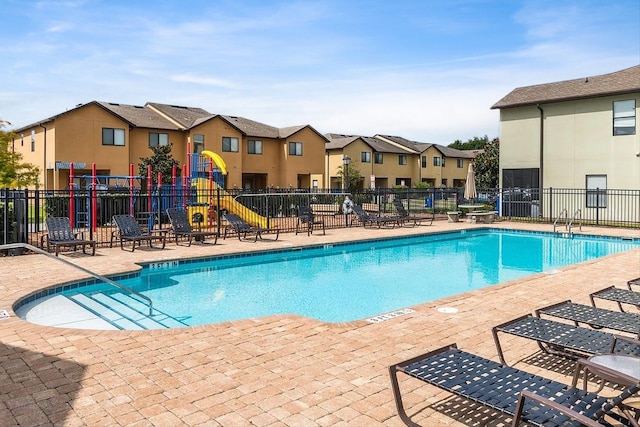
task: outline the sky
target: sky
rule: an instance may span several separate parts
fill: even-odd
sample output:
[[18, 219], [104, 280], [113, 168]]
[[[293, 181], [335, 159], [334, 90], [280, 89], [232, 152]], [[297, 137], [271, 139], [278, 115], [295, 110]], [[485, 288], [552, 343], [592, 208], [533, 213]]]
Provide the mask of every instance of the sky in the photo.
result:
[[309, 124], [320, 132], [370, 136], [381, 134], [401, 136], [414, 141], [447, 145], [457, 140], [466, 141], [477, 136], [499, 137], [499, 111], [489, 108], [515, 88], [614, 72], [640, 64], [640, 0], [341, 0], [127, 0], [0, 0], [0, 119], [11, 123], [5, 130], [29, 125], [87, 102], [100, 101], [141, 106], [153, 102], [202, 108], [213, 114], [240, 116], [277, 127]]

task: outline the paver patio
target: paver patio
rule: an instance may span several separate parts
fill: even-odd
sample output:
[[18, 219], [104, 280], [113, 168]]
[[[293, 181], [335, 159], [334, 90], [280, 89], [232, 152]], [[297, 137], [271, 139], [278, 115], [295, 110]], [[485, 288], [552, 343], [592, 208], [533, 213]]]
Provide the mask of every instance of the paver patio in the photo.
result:
[[[290, 314], [171, 330], [133, 331], [97, 331], [44, 327], [23, 321], [12, 314], [11, 305], [30, 292], [83, 277], [76, 270], [39, 255], [0, 258], [0, 307], [13, 315], [0, 321], [0, 425], [123, 426], [401, 426], [394, 404], [387, 369], [388, 365], [456, 341], [461, 348], [498, 360], [490, 330], [495, 325], [565, 298], [588, 304], [588, 293], [612, 285], [622, 286], [630, 279], [640, 276], [640, 250], [635, 250], [559, 269], [555, 274], [542, 274], [411, 307], [416, 312], [375, 324], [362, 321], [330, 324]], [[117, 249], [98, 248], [96, 256], [62, 255], [102, 275], [130, 271], [140, 262], [202, 256], [241, 251], [271, 249], [308, 244], [482, 227], [478, 224], [437, 222], [430, 226], [375, 230], [358, 228], [327, 230], [327, 236], [286, 233], [277, 241], [239, 242], [235, 239], [220, 240], [218, 245], [184, 247], [171, 244], [164, 250], [137, 250], [134, 254]], [[408, 411], [416, 422], [426, 426], [499, 425], [505, 419], [409, 378], [401, 379], [401, 385]], [[568, 382], [574, 365], [557, 358], [541, 355], [533, 342], [506, 336], [502, 338], [508, 360], [520, 368]], [[640, 237], [639, 230], [583, 228], [582, 233]], [[550, 231], [552, 226], [501, 222], [492, 226]], [[457, 307], [458, 313], [441, 313], [437, 307]]]

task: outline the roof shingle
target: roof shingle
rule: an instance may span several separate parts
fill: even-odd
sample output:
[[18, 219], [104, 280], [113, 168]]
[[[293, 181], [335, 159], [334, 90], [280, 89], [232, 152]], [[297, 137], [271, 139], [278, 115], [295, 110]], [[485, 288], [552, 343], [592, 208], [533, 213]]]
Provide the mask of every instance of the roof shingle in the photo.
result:
[[640, 92], [640, 65], [608, 74], [544, 84], [516, 88], [492, 106], [491, 109], [511, 108], [553, 102], [558, 102], [628, 93]]

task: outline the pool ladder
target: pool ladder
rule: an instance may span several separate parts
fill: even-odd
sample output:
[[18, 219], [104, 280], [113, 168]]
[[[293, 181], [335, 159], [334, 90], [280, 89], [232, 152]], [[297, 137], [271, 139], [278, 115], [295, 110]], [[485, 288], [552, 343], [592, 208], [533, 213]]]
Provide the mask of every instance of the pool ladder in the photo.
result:
[[145, 301], [149, 308], [149, 316], [153, 316], [153, 304], [150, 298], [134, 290], [120, 284], [112, 280], [91, 271], [74, 263], [59, 257], [57, 257], [50, 253], [32, 245], [24, 243], [15, 243], [11, 244], [0, 245], [0, 251], [6, 250], [10, 255], [17, 249], [24, 249], [41, 254], [79, 270], [103, 282], [132, 294]]
[[581, 209], [577, 209], [574, 213], [570, 220], [568, 217], [568, 212], [565, 207], [558, 215], [555, 220], [553, 224], [553, 232], [556, 233], [557, 229], [558, 223], [563, 217], [565, 221], [564, 223], [566, 234], [570, 237], [573, 235], [572, 228], [574, 224], [574, 221], [578, 221], [579, 230], [582, 231], [581, 224]]

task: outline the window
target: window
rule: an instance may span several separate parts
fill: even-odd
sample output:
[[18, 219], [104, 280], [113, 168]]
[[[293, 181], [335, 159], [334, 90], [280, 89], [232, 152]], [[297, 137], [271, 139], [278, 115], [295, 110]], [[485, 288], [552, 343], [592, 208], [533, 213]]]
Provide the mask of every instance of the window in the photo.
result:
[[433, 159], [433, 165], [436, 166], [441, 166], [441, 158], [439, 157], [434, 156]]
[[364, 163], [371, 163], [371, 153], [369, 152], [361, 152], [361, 162]]
[[124, 129], [110, 128], [102, 128], [102, 145], [125, 146], [125, 133]]
[[289, 155], [296, 156], [302, 156], [302, 143], [300, 142], [289, 142]]
[[383, 164], [383, 154], [381, 153], [375, 153], [374, 158], [374, 162], [377, 164]]
[[586, 175], [586, 207], [591, 208], [607, 208], [607, 198], [606, 194], [607, 184], [607, 175]]
[[443, 178], [441, 182], [442, 182], [442, 186], [447, 187], [448, 185], [448, 180], [445, 178]]
[[204, 152], [204, 135], [200, 134], [194, 134], [193, 139], [194, 143], [193, 148], [193, 153], [202, 153], [203, 150]]
[[149, 147], [167, 146], [169, 143], [169, 138], [168, 134], [162, 133], [156, 133], [150, 132], [149, 135]]
[[457, 159], [457, 168], [462, 168], [464, 167], [464, 163], [463, 159]]
[[445, 161], [446, 159], [443, 155], [442, 160], [441, 166], [444, 167], [445, 167]]
[[407, 163], [407, 156], [405, 155], [399, 155], [398, 158], [398, 164], [401, 165], [406, 165]]
[[248, 140], [248, 154], [263, 154], [263, 148], [262, 141], [260, 140]]
[[223, 137], [222, 140], [222, 151], [225, 152], [238, 152], [239, 150], [239, 142], [238, 138], [232, 137]]
[[427, 157], [425, 156], [421, 156], [421, 166], [422, 168], [426, 168], [427, 166]]
[[636, 107], [635, 100], [627, 100], [623, 101], [614, 101], [613, 106], [613, 136], [622, 135], [635, 135], [636, 119], [635, 111]]
[[31, 133], [31, 151], [34, 152], [35, 152], [35, 130], [32, 130]]

